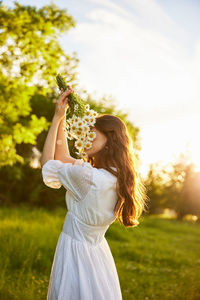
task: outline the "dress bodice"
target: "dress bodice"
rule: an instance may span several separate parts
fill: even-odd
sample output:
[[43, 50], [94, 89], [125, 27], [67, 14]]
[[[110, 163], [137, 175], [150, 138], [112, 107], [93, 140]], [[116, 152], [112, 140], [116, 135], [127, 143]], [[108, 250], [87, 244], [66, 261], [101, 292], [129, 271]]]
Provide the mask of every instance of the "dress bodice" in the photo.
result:
[[116, 187], [116, 182], [117, 178], [107, 170], [93, 167], [89, 162], [85, 162], [81, 165], [72, 165], [72, 163], [64, 163], [58, 160], [51, 160], [44, 164], [42, 170], [43, 180], [48, 187], [59, 188], [62, 184], [66, 189], [66, 203], [68, 210], [63, 227], [63, 231], [74, 239], [84, 242], [88, 242], [93, 245], [100, 243], [104, 237], [105, 233], [109, 226], [116, 218], [114, 212], [114, 208], [117, 200]]
[[99, 225], [101, 226], [87, 224], [84, 222], [77, 216], [71, 211], [68, 211], [66, 215], [62, 230], [65, 233], [72, 237], [71, 238], [81, 242], [84, 243], [88, 243], [92, 245], [96, 245], [100, 243], [103, 239], [106, 232], [109, 226], [110, 225]]

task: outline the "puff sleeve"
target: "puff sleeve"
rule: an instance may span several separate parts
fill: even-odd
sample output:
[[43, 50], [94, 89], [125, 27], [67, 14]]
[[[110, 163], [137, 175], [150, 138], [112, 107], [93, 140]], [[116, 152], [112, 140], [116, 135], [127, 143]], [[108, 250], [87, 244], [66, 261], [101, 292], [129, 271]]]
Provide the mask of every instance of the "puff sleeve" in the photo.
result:
[[93, 168], [89, 162], [84, 162], [80, 165], [77, 160], [75, 164], [69, 163], [64, 163], [58, 160], [49, 160], [42, 166], [42, 174], [43, 182], [49, 187], [57, 189], [64, 185], [65, 189], [71, 192], [77, 200], [81, 200], [81, 199], [85, 198], [90, 188], [93, 183]]

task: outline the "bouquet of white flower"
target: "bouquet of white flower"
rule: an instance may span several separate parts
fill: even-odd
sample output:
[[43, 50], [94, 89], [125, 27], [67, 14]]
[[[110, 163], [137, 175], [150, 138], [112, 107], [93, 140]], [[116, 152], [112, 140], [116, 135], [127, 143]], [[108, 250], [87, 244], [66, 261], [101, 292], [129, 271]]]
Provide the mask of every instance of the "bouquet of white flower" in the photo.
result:
[[[75, 93], [71, 93], [68, 97], [69, 110], [66, 114], [66, 137], [71, 140], [75, 139], [75, 146], [78, 150], [77, 155], [81, 158], [87, 157], [87, 153], [85, 152], [84, 148], [88, 149], [92, 147], [92, 141], [96, 137], [96, 133], [90, 130], [90, 126], [94, 126], [98, 113], [94, 110], [90, 108], [89, 104], [85, 104], [83, 100]], [[64, 80], [59, 73], [56, 77], [57, 83], [60, 90], [63, 89], [64, 91], [67, 89], [67, 85]]]

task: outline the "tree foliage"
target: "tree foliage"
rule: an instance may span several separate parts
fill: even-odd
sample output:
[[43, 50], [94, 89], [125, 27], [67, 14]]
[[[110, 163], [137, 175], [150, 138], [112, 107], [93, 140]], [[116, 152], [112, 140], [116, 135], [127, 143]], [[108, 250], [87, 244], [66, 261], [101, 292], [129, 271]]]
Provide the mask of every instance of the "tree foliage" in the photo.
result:
[[150, 209], [150, 213], [154, 213], [161, 212], [165, 208], [169, 208], [175, 210], [179, 219], [182, 219], [185, 215], [190, 214], [196, 215], [200, 217], [200, 190], [199, 183], [200, 173], [195, 171], [194, 164], [188, 161], [187, 155], [182, 152], [178, 160], [161, 168], [158, 168], [158, 164], [151, 164], [148, 175], [145, 183], [147, 187], [148, 191], [148, 195], [151, 201]]
[[71, 57], [65, 54], [58, 41], [59, 34], [66, 31], [75, 26], [75, 22], [71, 15], [68, 14], [66, 10], [62, 10], [53, 4], [38, 9], [31, 6], [23, 6], [16, 2], [14, 8], [9, 8], [0, 3], [0, 66], [2, 71], [0, 75], [0, 155], [0, 166], [11, 165], [17, 162], [24, 163], [24, 158], [23, 153], [17, 153], [18, 145], [25, 144], [36, 145], [37, 141], [37, 136], [43, 131], [48, 129], [49, 123], [45, 117], [33, 112], [31, 102], [32, 98], [42, 101], [45, 106], [48, 104], [46, 100], [48, 98], [53, 99], [57, 92], [55, 85], [55, 77], [58, 71], [66, 74], [71, 82], [75, 78], [75, 74], [73, 70], [78, 60], [75, 56]]

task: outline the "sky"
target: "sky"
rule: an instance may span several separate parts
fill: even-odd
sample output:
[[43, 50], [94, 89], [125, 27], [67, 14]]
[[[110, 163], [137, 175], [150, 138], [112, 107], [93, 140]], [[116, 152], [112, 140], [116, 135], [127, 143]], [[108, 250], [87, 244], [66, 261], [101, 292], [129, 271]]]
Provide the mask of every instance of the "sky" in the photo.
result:
[[[191, 154], [191, 159], [196, 165], [198, 171], [200, 167], [200, 144], [199, 140], [200, 118], [200, 13], [200, 1], [196, 0], [119, 0], [57, 0], [55, 4], [61, 8], [66, 8], [76, 22], [76, 27], [61, 35], [59, 40], [64, 50], [70, 54], [75, 51], [80, 61], [77, 70], [78, 74], [79, 86], [98, 99], [105, 95], [113, 97], [118, 109], [128, 113], [128, 119], [136, 126], [140, 128], [141, 152], [140, 150], [141, 169], [142, 175], [146, 174], [150, 163], [158, 162], [164, 165], [177, 159], [180, 153], [186, 151]], [[44, 0], [37, 1], [21, 0], [18, 3], [40, 7], [51, 2]], [[2, 2], [9, 6], [13, 6], [13, 1], [8, 0]]]

